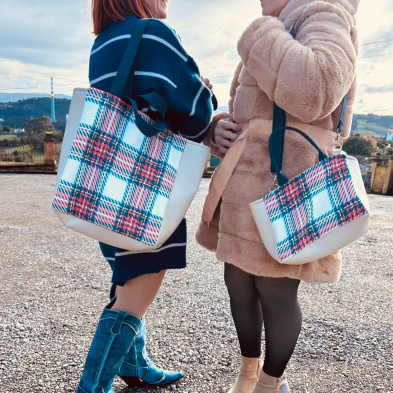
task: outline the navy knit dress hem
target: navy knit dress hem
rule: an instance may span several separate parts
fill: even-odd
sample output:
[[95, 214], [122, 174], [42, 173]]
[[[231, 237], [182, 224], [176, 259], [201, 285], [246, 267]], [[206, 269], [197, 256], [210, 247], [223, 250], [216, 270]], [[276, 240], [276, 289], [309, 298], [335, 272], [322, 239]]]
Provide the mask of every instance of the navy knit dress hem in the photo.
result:
[[135, 278], [144, 274], [157, 273], [163, 270], [170, 269], [181, 269], [186, 267], [186, 243], [187, 239], [186, 224], [186, 219], [183, 219], [178, 227], [163, 245], [163, 246], [153, 252], [141, 253], [132, 252], [105, 244], [101, 242], [99, 243], [102, 253], [110, 265], [113, 273], [112, 278], [112, 283], [116, 285], [124, 285], [126, 281]]

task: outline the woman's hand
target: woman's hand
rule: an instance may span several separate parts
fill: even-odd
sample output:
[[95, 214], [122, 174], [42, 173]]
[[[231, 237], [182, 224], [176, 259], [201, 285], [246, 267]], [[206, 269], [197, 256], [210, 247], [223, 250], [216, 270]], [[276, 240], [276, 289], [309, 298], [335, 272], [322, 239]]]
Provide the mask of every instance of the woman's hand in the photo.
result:
[[232, 115], [229, 116], [231, 117], [222, 119], [218, 121], [214, 130], [214, 142], [216, 146], [220, 153], [220, 154], [225, 155], [229, 148], [233, 143], [237, 139], [241, 132], [241, 128], [233, 119]]
[[204, 84], [208, 87], [210, 91], [213, 91], [213, 86], [208, 78], [206, 78], [202, 76], [201, 75], [201, 79]]

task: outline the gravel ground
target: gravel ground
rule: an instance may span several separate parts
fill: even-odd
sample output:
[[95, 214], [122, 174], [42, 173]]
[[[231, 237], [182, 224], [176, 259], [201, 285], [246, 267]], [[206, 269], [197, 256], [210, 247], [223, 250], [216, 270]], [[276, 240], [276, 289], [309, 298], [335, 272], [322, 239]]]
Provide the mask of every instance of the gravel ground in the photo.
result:
[[[96, 242], [67, 229], [51, 212], [50, 205], [55, 183], [54, 175], [14, 175], [0, 174], [1, 299], [0, 320], [0, 384], [2, 393], [74, 392], [102, 306], [106, 305], [111, 271], [101, 256]], [[293, 393], [372, 392], [393, 392], [393, 346], [392, 291], [393, 197], [370, 195], [372, 210], [372, 224], [368, 234], [344, 250], [345, 261], [342, 279], [335, 285], [301, 285], [300, 294], [304, 320], [301, 336], [287, 371]], [[159, 389], [143, 387], [128, 389], [117, 378], [113, 386], [116, 393], [139, 392], [225, 393], [234, 381], [239, 363], [238, 346], [223, 279], [223, 263], [216, 262], [215, 255], [197, 246], [194, 238], [209, 180], [205, 178], [188, 214], [189, 245], [187, 269], [168, 272], [165, 282], [147, 316], [149, 353], [159, 366], [183, 370], [186, 376], [174, 385]]]

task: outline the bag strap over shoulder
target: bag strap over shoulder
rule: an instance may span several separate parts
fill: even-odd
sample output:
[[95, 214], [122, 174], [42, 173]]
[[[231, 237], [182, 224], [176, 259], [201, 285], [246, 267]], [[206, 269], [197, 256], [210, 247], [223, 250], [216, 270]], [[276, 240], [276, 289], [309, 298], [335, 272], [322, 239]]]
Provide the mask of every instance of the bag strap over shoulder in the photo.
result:
[[[272, 132], [269, 139], [269, 150], [271, 158], [271, 172], [276, 173], [277, 175], [278, 184], [280, 185], [284, 184], [288, 180], [285, 176], [281, 174], [282, 164], [285, 133], [286, 129], [298, 132], [317, 148], [320, 153], [319, 156], [321, 161], [321, 152], [326, 157], [326, 156], [306, 134], [298, 129], [286, 126], [286, 112], [274, 102], [273, 111], [273, 117]], [[337, 134], [340, 135], [343, 129], [347, 100], [347, 93], [342, 100], [342, 106], [340, 118], [337, 127]], [[296, 19], [289, 32], [295, 39], [295, 28], [297, 21]]]
[[[166, 125], [163, 121], [166, 113], [167, 103], [157, 93], [153, 92], [138, 96], [133, 99], [132, 94], [136, 62], [136, 58], [143, 35], [152, 19], [142, 19], [137, 22], [121, 61], [115, 78], [110, 89], [110, 93], [129, 102], [135, 110], [135, 122], [140, 131], [146, 136], [151, 137], [166, 129]], [[153, 123], [148, 120], [138, 112], [138, 103], [141, 99], [156, 110], [160, 115], [161, 119], [157, 120]]]
[[135, 27], [132, 33], [127, 47], [124, 53], [121, 61], [119, 65], [115, 79], [113, 81], [110, 91], [110, 93], [118, 97], [122, 97], [126, 95], [126, 90], [131, 91], [133, 85], [134, 75], [135, 69], [136, 57], [143, 34], [147, 27], [150, 22], [150, 19], [142, 19], [137, 22]]
[[[286, 115], [285, 111], [281, 108], [274, 102], [273, 115], [273, 119], [272, 128], [273, 130], [280, 127], [285, 127], [286, 121]], [[279, 134], [278, 134], [273, 137], [276, 139], [275, 146], [276, 147], [278, 156], [282, 158], [283, 152], [284, 136]], [[295, 28], [298, 18], [297, 18], [290, 29], [289, 33], [295, 38]], [[282, 159], [277, 161], [277, 166], [280, 171], [282, 164]], [[273, 173], [273, 166], [271, 166], [271, 170]]]

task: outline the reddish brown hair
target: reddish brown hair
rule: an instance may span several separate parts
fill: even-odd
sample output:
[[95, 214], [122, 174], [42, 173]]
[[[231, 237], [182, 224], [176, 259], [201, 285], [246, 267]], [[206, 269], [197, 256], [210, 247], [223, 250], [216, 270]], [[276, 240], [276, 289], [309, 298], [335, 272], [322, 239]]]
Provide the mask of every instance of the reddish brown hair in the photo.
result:
[[133, 14], [143, 19], [153, 17], [152, 13], [150, 9], [147, 5], [144, 0], [92, 0], [92, 7], [93, 31], [95, 35], [99, 34], [101, 30], [105, 28], [111, 21], [120, 21], [125, 20], [125, 16]]

